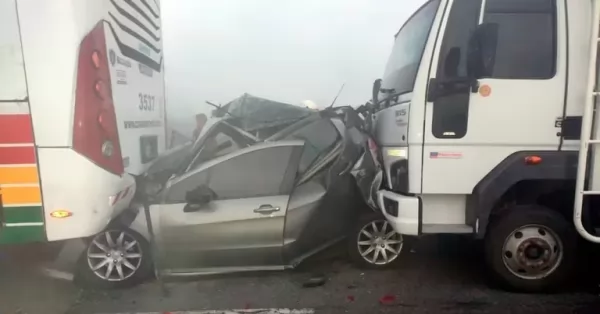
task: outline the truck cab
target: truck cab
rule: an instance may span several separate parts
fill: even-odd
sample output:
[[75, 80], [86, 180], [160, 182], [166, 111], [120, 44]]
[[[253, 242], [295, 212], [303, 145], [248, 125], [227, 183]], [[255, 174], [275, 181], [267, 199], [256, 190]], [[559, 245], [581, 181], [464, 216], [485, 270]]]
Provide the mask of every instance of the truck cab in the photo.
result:
[[[599, 9], [595, 1], [531, 0], [432, 0], [427, 2], [410, 17], [395, 36], [394, 45], [381, 81], [375, 83], [373, 93], [373, 133], [381, 149], [385, 175], [384, 186], [378, 194], [378, 202], [383, 214], [400, 234], [416, 236], [427, 234], [468, 234], [485, 241], [485, 258], [490, 269], [504, 286], [525, 291], [537, 291], [555, 288], [567, 278], [574, 265], [574, 255], [578, 229], [573, 228], [574, 202], [584, 105], [591, 94], [587, 87], [591, 77], [594, 86], [595, 74], [588, 76], [590, 67], [595, 68], [597, 36], [593, 35], [598, 22], [592, 12]], [[593, 233], [595, 220], [590, 218], [584, 225]], [[587, 183], [593, 176], [593, 164], [584, 175]]]

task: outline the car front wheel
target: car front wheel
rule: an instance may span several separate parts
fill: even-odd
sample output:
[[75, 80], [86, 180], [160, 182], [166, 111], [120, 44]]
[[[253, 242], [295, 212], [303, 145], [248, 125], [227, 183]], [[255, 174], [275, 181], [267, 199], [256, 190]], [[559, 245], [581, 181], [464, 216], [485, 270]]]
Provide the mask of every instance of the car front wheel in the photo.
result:
[[400, 255], [404, 246], [404, 240], [401, 234], [396, 232], [384, 217], [376, 213], [370, 213], [360, 218], [353, 229], [347, 240], [347, 247], [348, 253], [352, 261], [358, 266], [363, 268], [380, 269], [391, 267], [400, 262]]
[[83, 286], [93, 288], [108, 289], [133, 286], [151, 277], [153, 271], [149, 244], [139, 233], [127, 228], [113, 228], [105, 231], [94, 236], [88, 244], [87, 248], [82, 255], [79, 261], [78, 283]]

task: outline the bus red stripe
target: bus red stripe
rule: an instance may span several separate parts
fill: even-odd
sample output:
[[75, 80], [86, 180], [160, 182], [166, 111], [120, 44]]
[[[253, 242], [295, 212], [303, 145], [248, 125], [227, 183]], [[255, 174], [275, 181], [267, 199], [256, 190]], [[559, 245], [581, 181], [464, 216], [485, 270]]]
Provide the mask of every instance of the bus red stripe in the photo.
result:
[[0, 164], [32, 164], [36, 162], [35, 155], [35, 148], [32, 146], [28, 147], [0, 147]]
[[30, 143], [34, 142], [31, 122], [31, 118], [29, 114], [10, 114], [8, 115], [0, 115], [0, 124], [1, 128], [0, 135], [0, 144]]

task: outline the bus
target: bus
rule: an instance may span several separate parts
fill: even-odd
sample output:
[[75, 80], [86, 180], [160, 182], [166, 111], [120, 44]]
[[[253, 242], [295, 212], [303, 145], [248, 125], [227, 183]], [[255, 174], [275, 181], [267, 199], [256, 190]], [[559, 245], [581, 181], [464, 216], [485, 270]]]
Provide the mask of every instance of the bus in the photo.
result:
[[0, 0], [0, 245], [84, 238], [98, 233], [127, 209], [136, 189], [135, 177], [144, 172], [148, 164], [166, 149], [166, 125], [163, 57], [159, 0]]

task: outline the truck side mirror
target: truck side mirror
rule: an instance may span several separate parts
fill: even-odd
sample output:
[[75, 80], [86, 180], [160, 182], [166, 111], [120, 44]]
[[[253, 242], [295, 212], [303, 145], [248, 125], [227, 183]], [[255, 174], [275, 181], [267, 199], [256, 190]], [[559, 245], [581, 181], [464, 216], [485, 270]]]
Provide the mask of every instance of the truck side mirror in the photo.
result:
[[497, 46], [499, 25], [495, 23], [483, 23], [478, 26], [471, 36], [468, 44], [467, 59], [467, 70], [468, 76], [474, 79], [478, 79], [491, 76], [495, 62], [496, 50]]
[[374, 106], [377, 106], [379, 102], [378, 96], [380, 91], [382, 79], [376, 79], [373, 84], [372, 91], [372, 102]]

